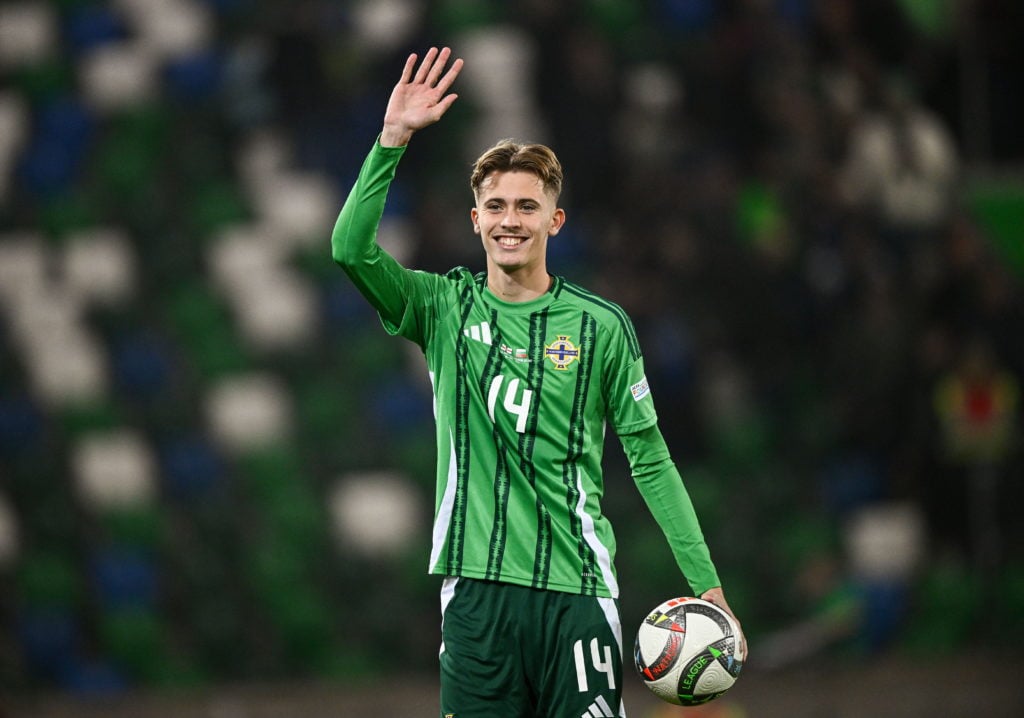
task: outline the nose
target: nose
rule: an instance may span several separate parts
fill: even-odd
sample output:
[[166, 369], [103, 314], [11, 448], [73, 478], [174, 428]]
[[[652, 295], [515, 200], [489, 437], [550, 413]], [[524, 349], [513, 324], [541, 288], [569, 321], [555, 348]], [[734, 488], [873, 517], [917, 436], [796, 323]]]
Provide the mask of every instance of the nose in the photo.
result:
[[509, 207], [504, 213], [501, 220], [501, 226], [506, 227], [515, 227], [520, 225], [520, 222], [517, 210], [513, 207]]

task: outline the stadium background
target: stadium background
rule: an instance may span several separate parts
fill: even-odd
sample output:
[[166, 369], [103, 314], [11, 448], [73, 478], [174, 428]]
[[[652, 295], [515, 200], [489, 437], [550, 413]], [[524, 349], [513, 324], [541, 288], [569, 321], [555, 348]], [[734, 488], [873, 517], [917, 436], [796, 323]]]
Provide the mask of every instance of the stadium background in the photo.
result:
[[[364, 0], [9, 0], [0, 10], [0, 715], [69, 716], [431, 715], [438, 630], [437, 581], [425, 575], [434, 462], [429, 391], [416, 351], [389, 337], [329, 257], [328, 239], [335, 215], [374, 136], [406, 53], [448, 43], [467, 63], [450, 116], [416, 137], [394, 185], [380, 240], [401, 259], [428, 270], [481, 264], [469, 223], [468, 163], [496, 138], [514, 136], [551, 143], [566, 165], [568, 226], [550, 246], [552, 269], [620, 302], [636, 320], [665, 433], [695, 501], [734, 608], [743, 619], [756, 658], [732, 695], [693, 715], [969, 715], [1019, 715], [1024, 638], [1021, 387], [1024, 376], [1024, 49], [1024, 11], [1015, 0], [578, 0]], [[617, 526], [626, 634], [650, 606], [685, 589], [611, 439], [606, 509]], [[630, 677], [633, 716], [675, 715], [648, 702]]]

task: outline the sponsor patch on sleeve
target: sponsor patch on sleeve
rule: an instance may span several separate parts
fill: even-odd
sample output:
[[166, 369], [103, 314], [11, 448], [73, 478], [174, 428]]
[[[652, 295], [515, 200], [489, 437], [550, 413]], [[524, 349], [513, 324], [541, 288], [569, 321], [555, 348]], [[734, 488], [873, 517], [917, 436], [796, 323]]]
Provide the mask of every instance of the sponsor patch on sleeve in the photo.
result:
[[630, 387], [630, 390], [634, 400], [638, 402], [650, 393], [650, 389], [645, 375], [641, 380]]

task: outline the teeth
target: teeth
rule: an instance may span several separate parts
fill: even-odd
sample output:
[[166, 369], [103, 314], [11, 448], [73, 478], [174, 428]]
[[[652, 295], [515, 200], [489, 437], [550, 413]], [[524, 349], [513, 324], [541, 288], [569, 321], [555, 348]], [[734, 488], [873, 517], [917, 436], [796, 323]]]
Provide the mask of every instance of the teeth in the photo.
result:
[[514, 247], [519, 245], [523, 241], [521, 238], [509, 237], [503, 237], [499, 239], [499, 243], [503, 246], [508, 247]]

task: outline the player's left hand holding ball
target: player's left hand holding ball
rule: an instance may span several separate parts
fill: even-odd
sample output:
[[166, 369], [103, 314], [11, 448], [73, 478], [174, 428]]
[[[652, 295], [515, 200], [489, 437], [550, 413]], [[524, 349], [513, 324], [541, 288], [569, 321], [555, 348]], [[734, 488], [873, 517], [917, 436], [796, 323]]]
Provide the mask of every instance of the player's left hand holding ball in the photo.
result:
[[708, 589], [699, 597], [721, 608], [729, 614], [740, 628], [740, 643], [737, 658], [742, 661], [747, 660], [747, 643], [742, 630], [742, 626], [726, 600], [723, 590], [719, 587]]

